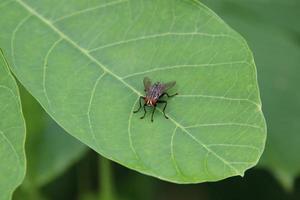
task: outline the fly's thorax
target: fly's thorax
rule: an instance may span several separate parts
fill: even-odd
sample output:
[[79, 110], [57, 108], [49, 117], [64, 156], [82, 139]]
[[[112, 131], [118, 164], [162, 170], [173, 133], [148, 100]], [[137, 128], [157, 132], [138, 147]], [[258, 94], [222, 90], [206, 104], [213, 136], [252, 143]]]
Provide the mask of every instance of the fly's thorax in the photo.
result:
[[149, 106], [155, 106], [159, 98], [163, 92], [163, 85], [159, 82], [156, 83], [150, 86], [146, 92], [145, 103]]
[[163, 85], [161, 83], [157, 82], [158, 83], [153, 84], [148, 90], [146, 94], [147, 97], [151, 99], [156, 99], [156, 100], [160, 97], [163, 92]]

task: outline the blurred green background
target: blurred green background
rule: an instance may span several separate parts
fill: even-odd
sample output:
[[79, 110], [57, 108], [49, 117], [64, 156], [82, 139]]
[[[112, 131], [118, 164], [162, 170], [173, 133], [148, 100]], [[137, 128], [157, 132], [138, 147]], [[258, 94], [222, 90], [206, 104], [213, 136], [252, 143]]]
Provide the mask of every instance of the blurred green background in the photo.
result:
[[20, 200], [65, 199], [92, 200], [96, 199], [107, 200], [177, 200], [185, 199], [190, 200], [249, 199], [296, 200], [300, 199], [300, 180], [296, 178], [300, 170], [300, 161], [298, 153], [300, 152], [300, 93], [298, 87], [300, 83], [300, 0], [202, 0], [206, 5], [213, 10], [232, 27], [246, 38], [253, 52], [257, 66], [259, 82], [264, 111], [268, 128], [268, 138], [265, 152], [258, 166], [246, 172], [245, 177], [234, 177], [219, 182], [190, 185], [178, 185], [166, 182], [141, 174], [105, 160], [66, 133], [47, 115], [39, 105], [25, 90], [21, 89], [22, 99], [27, 127], [27, 137], [26, 148], [28, 165], [26, 178], [24, 182], [14, 195], [14, 199]]

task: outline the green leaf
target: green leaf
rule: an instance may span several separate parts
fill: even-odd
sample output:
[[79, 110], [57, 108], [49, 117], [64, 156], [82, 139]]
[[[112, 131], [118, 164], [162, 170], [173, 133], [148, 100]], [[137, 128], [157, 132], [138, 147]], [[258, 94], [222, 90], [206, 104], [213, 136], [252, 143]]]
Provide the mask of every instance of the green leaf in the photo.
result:
[[19, 95], [18, 88], [15, 81], [8, 68], [8, 65], [1, 49], [0, 50], [0, 114], [1, 118], [0, 123], [0, 160], [1, 158], [0, 167], [0, 200], [6, 200], [10, 199], [14, 190], [20, 185], [23, 180], [25, 173], [25, 163], [26, 165], [25, 156], [24, 146], [25, 138], [25, 122], [23, 118]]
[[[300, 24], [297, 22], [300, 17], [300, 2], [296, 0], [279, 0], [267, 2], [247, 0], [241, 1], [222, 0], [218, 1], [205, 1], [230, 23], [234, 27], [242, 33], [246, 37], [254, 51], [259, 73], [259, 80], [262, 92], [263, 107], [268, 124], [268, 141], [266, 146], [266, 150], [259, 164], [264, 167], [270, 168], [287, 189], [292, 189], [294, 178], [299, 175], [300, 171], [299, 153], [300, 149], [299, 143], [300, 137], [299, 111], [300, 109], [298, 87], [300, 83], [299, 76], [300, 71], [299, 67], [300, 59]], [[280, 15], [277, 13], [280, 9]]]
[[66, 170], [75, 162], [84, 155], [88, 148], [77, 140], [70, 136], [50, 118], [47, 114], [30, 94], [23, 88], [21, 88], [21, 97], [23, 106], [24, 116], [26, 120], [27, 132], [26, 150], [28, 163], [27, 175], [24, 183], [28, 184], [32, 187], [40, 187], [48, 183], [64, 172]]
[[[14, 64], [13, 71], [21, 82], [55, 120], [71, 134], [104, 156], [137, 171], [162, 179], [179, 183], [194, 183], [219, 180], [236, 175], [243, 175], [244, 171], [256, 164], [263, 151], [266, 135], [266, 128], [262, 113], [257, 84], [255, 66], [251, 52], [242, 38], [209, 9], [202, 5], [193, 1], [171, 0], [142, 0], [92, 1], [88, 3], [81, 1], [26, 1], [16, 0], [0, 8], [2, 12], [0, 37], [5, 46], [11, 50], [11, 58]], [[150, 122], [149, 115], [143, 120], [138, 119], [142, 113], [136, 114], [132, 112], [138, 105], [139, 96], [144, 95], [142, 78], [149, 75], [155, 82], [159, 80], [164, 82], [176, 80], [178, 84], [169, 93], [177, 92], [181, 94], [170, 99], [166, 110], [169, 120], [163, 118], [161, 106], [155, 116], [154, 124]]]

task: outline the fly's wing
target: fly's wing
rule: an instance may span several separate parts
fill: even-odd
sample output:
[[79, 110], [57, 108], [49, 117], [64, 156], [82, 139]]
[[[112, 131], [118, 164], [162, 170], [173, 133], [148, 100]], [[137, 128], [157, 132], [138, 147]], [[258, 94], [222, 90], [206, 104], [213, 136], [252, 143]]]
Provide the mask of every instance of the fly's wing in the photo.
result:
[[175, 86], [176, 82], [177, 81], [173, 81], [171, 82], [170, 82], [163, 84], [163, 92], [166, 91], [171, 88]]
[[144, 77], [143, 84], [144, 82], [144, 88], [146, 92], [150, 87], [152, 83], [151, 82], [150, 78], [148, 77]]

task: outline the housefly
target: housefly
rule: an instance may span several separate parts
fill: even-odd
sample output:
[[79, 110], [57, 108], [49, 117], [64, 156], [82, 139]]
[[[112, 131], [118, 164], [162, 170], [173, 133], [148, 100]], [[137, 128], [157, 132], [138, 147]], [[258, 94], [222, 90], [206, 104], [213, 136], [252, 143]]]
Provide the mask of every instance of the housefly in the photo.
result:
[[140, 110], [142, 106], [142, 101], [143, 103], [143, 107], [144, 113], [142, 117], [139, 118], [143, 119], [145, 117], [146, 113], [146, 106], [148, 106], [153, 108], [151, 116], [151, 120], [153, 123], [153, 116], [156, 109], [157, 104], [159, 103], [164, 104], [163, 110], [163, 114], [167, 120], [168, 118], [165, 113], [165, 110], [167, 106], [167, 101], [161, 99], [163, 96], [172, 97], [178, 94], [178, 93], [172, 94], [174, 95], [168, 95], [167, 90], [173, 87], [176, 83], [175, 81], [164, 83], [157, 82], [153, 84], [152, 84], [151, 80], [147, 77], [145, 77], [143, 81], [144, 86], [144, 90], [146, 94], [145, 96], [140, 96], [139, 101], [139, 108], [133, 113], [137, 113]]

